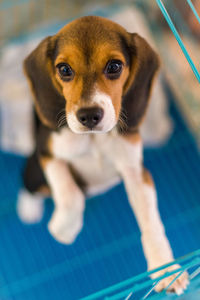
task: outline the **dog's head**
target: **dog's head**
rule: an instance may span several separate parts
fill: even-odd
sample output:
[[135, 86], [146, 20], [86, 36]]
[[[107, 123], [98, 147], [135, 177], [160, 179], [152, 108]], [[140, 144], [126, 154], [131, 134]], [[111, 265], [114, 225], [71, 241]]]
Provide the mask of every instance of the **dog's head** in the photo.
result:
[[99, 17], [90, 16], [78, 19], [67, 25], [55, 35], [47, 38], [41, 42], [37, 48], [27, 57], [24, 64], [25, 72], [29, 79], [35, 97], [35, 106], [38, 114], [41, 120], [45, 125], [54, 129], [67, 121], [68, 125], [72, 131], [76, 133], [97, 132], [108, 132], [123, 120], [127, 128], [133, 128], [137, 127], [143, 116], [147, 105], [153, 78], [157, 69], [159, 64], [157, 55], [155, 53], [145, 40], [136, 34], [129, 33], [119, 25], [107, 19]]

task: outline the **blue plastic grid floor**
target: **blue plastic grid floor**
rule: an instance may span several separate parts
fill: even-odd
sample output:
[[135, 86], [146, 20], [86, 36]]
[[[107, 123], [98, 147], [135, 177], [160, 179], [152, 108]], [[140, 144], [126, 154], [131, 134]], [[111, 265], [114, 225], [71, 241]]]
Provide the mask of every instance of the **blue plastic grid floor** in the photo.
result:
[[[32, 300], [78, 299], [133, 276], [146, 270], [146, 265], [142, 251], [140, 240], [140, 234], [134, 217], [127, 201], [123, 185], [121, 184], [105, 194], [88, 200], [85, 215], [85, 222], [83, 230], [75, 243], [70, 246], [65, 246], [58, 243], [49, 235], [46, 225], [53, 208], [51, 201], [47, 201], [45, 215], [41, 223], [37, 225], [23, 225], [18, 219], [15, 212], [17, 193], [21, 186], [20, 173], [24, 163], [24, 158], [0, 152], [0, 163], [1, 176], [0, 185], [0, 259], [0, 300]], [[157, 188], [160, 209], [167, 233], [176, 258], [199, 248], [200, 244], [200, 186], [199, 182], [200, 174], [200, 157], [195, 143], [174, 106], [171, 103], [171, 112], [174, 122], [174, 133], [166, 145], [158, 149], [146, 149], [144, 154], [145, 164], [152, 172]]]

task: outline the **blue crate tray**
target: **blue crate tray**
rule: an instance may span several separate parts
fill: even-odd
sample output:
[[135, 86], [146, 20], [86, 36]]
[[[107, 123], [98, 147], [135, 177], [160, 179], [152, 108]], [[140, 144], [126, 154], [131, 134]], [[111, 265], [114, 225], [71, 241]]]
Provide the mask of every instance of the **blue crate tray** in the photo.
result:
[[[76, 242], [70, 246], [65, 246], [58, 243], [48, 233], [46, 226], [53, 208], [51, 201], [47, 201], [46, 205], [45, 216], [40, 224], [34, 225], [23, 225], [19, 220], [16, 214], [15, 209], [17, 194], [22, 184], [20, 175], [24, 164], [25, 158], [1, 152], [0, 161], [1, 178], [0, 183], [0, 258], [0, 300], [21, 300], [25, 299], [32, 300], [79, 299], [146, 271], [146, 264], [141, 247], [139, 230], [132, 212], [128, 203], [123, 184], [117, 186], [105, 194], [88, 200], [86, 207], [84, 228]], [[171, 101], [171, 114], [175, 125], [173, 134], [168, 143], [159, 149], [144, 149], [145, 164], [152, 172], [157, 188], [161, 215], [176, 258], [198, 249], [200, 244], [200, 186], [199, 182], [200, 174], [200, 157], [194, 140], [181, 118], [173, 103]], [[141, 299], [141, 294], [137, 294], [133, 299]]]

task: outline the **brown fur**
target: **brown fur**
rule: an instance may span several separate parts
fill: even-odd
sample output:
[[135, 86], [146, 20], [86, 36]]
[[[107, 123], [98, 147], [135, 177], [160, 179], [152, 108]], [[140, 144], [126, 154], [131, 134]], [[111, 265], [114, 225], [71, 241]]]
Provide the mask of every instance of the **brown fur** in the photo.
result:
[[135, 133], [131, 133], [131, 134], [128, 133], [123, 135], [123, 138], [130, 143], [133, 144], [140, 142], [141, 142], [141, 137], [139, 133], [139, 132], [136, 131]]
[[38, 188], [38, 192], [45, 196], [45, 197], [49, 197], [51, 194], [50, 188], [46, 185], [41, 185], [39, 189]]
[[40, 163], [43, 169], [47, 168], [46, 167], [46, 166], [51, 159], [50, 157], [46, 156], [40, 156]]
[[143, 168], [143, 179], [145, 183], [153, 187], [154, 185], [154, 183], [151, 175], [147, 169]]

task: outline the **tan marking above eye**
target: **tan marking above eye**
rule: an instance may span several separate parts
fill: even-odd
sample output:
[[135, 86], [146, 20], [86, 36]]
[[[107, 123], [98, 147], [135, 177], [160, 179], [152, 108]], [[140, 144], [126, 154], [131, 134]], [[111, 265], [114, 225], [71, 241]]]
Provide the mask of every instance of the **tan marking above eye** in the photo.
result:
[[102, 60], [105, 64], [106, 63], [111, 60], [117, 60], [121, 61], [125, 66], [126, 63], [124, 57], [121, 53], [117, 52], [108, 52], [110, 53], [105, 53], [104, 56], [102, 54]]
[[60, 63], [68, 63], [73, 69], [74, 63], [76, 66], [77, 62], [78, 61], [83, 60], [83, 55], [82, 51], [77, 48], [79, 47], [74, 44], [69, 44], [64, 47], [61, 48], [60, 53], [57, 57], [55, 61], [55, 66]]
[[95, 67], [96, 66], [99, 70], [104, 70], [108, 62], [112, 60], [117, 60], [121, 61], [123, 65], [126, 65], [126, 63], [125, 59], [123, 55], [120, 51], [113, 51], [111, 47], [105, 46], [101, 46], [103, 47], [100, 47], [94, 51], [92, 60]]

